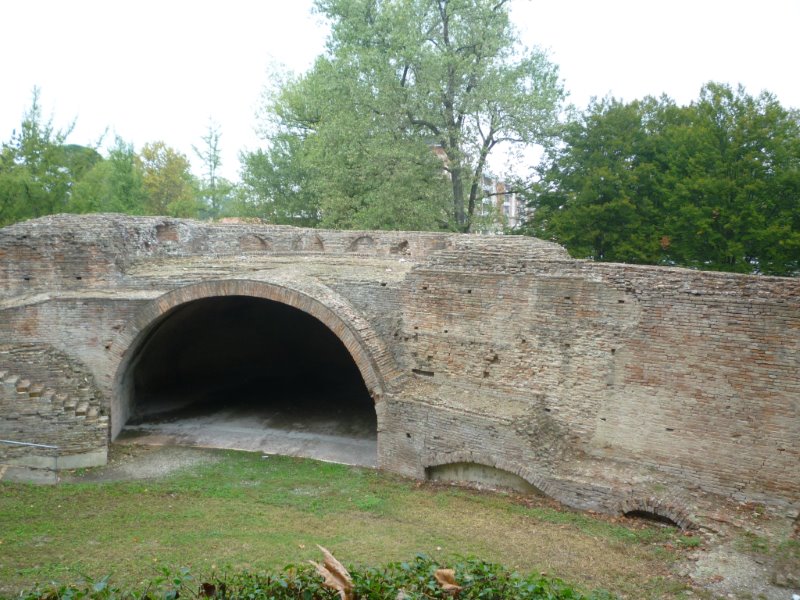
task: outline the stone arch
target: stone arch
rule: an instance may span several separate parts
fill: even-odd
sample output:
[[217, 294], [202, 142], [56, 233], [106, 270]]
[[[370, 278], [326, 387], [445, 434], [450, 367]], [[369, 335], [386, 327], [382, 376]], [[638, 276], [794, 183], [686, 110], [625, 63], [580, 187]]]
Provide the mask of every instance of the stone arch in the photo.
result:
[[271, 251], [273, 248], [272, 241], [268, 238], [264, 236], [249, 233], [239, 237], [238, 241], [240, 250], [244, 252], [254, 252]]
[[366, 252], [372, 250], [375, 246], [375, 239], [369, 235], [360, 235], [351, 241], [347, 248], [347, 252]]
[[533, 469], [522, 465], [514, 461], [509, 461], [502, 458], [498, 458], [486, 453], [464, 450], [430, 455], [424, 460], [422, 465], [427, 475], [429, 469], [456, 463], [472, 463], [478, 465], [486, 466], [513, 474], [521, 478], [541, 493], [563, 503], [560, 492], [552, 484]]
[[395, 244], [390, 247], [390, 254], [399, 254], [405, 256], [411, 256], [411, 251], [409, 243], [407, 240], [402, 240], [396, 244]]
[[620, 503], [617, 512], [622, 515], [648, 518], [673, 524], [681, 529], [691, 529], [695, 527], [690, 512], [682, 502], [674, 500], [652, 497], [633, 496]]
[[216, 297], [241, 296], [265, 299], [287, 305], [314, 317], [329, 329], [342, 343], [357, 367], [374, 402], [380, 431], [383, 417], [383, 402], [387, 381], [398, 377], [399, 373], [394, 366], [389, 351], [368, 322], [343, 298], [325, 286], [314, 281], [294, 278], [290, 280], [265, 281], [243, 280], [214, 280], [185, 286], [168, 292], [150, 302], [139, 311], [119, 341], [118, 347], [123, 349], [115, 374], [111, 408], [111, 440], [115, 438], [130, 415], [127, 400], [131, 393], [131, 383], [128, 372], [140, 349], [150, 334], [173, 309], [193, 301]]
[[325, 245], [319, 234], [314, 233], [314, 234], [310, 233], [298, 236], [292, 241], [291, 250], [296, 251], [325, 252]]

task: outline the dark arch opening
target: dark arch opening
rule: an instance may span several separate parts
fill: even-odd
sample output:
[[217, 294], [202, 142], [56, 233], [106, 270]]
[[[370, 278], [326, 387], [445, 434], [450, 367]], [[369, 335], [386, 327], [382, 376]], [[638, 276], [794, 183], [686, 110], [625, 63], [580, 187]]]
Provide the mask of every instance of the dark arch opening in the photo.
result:
[[623, 513], [625, 517], [639, 519], [655, 523], [681, 528], [679, 524], [670, 517], [650, 511], [642, 510], [634, 510]]
[[374, 405], [358, 368], [342, 341], [318, 319], [292, 306], [265, 299], [245, 296], [201, 298], [175, 307], [157, 321], [139, 347], [128, 368], [131, 415], [122, 436], [158, 435], [176, 443], [245, 449], [318, 458], [353, 464], [375, 465], [377, 458], [377, 425]]

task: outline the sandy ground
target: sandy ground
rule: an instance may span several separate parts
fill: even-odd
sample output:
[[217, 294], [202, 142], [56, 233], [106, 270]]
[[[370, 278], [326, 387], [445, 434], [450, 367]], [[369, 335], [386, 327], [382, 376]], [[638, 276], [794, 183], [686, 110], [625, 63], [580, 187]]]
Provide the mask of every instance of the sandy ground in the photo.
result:
[[103, 467], [64, 472], [60, 478], [61, 482], [101, 482], [147, 480], [165, 477], [177, 471], [219, 461], [221, 456], [212, 450], [193, 447], [145, 445], [112, 444], [110, 448], [108, 464]]
[[377, 437], [374, 410], [340, 409], [337, 401], [323, 405], [314, 397], [300, 402], [276, 405], [250, 402], [200, 405], [194, 403], [147, 415], [126, 425], [118, 439], [117, 443], [148, 445], [174, 445], [211, 448], [224, 448], [301, 457], [366, 467], [377, 467]]

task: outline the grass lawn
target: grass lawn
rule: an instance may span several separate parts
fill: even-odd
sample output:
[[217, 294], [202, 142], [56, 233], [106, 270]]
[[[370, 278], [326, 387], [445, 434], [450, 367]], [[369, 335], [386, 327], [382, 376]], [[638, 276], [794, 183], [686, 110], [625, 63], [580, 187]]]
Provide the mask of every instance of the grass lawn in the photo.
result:
[[97, 579], [110, 573], [113, 582], [136, 584], [155, 575], [161, 567], [188, 567], [199, 577], [216, 569], [279, 570], [288, 564], [320, 559], [316, 544], [326, 546], [345, 564], [375, 566], [425, 553], [446, 566], [457, 556], [474, 556], [523, 572], [545, 572], [584, 590], [604, 589], [633, 598], [679, 597], [683, 582], [670, 574], [670, 567], [683, 550], [697, 541], [667, 527], [590, 516], [565, 510], [547, 501], [426, 484], [370, 470], [308, 460], [231, 451], [196, 450], [208, 454], [210, 460], [150, 480], [74, 483], [46, 486], [0, 483], [0, 591], [8, 596], [37, 583], [76, 581], [82, 573]]

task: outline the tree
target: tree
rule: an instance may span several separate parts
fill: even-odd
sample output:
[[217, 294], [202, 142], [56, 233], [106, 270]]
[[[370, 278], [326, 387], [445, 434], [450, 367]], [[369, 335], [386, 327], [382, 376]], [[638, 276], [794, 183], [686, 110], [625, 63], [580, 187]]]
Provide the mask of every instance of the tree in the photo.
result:
[[674, 179], [665, 219], [669, 242], [668, 254], [674, 262], [695, 267], [727, 271], [778, 274], [800, 274], [800, 112], [785, 110], [773, 95], [764, 92], [755, 97], [748, 95], [741, 86], [735, 90], [726, 85], [710, 83], [701, 90], [700, 97], [689, 109], [690, 119], [678, 134], [680, 138], [672, 146], [681, 152], [671, 163]]
[[656, 263], [662, 260], [662, 209], [670, 175], [663, 167], [668, 163], [665, 130], [681, 120], [682, 113], [669, 98], [650, 98], [625, 104], [614, 99], [594, 100], [585, 112], [564, 126], [561, 145], [551, 148], [537, 170], [538, 180], [532, 189], [533, 216], [525, 225], [529, 234], [561, 242], [577, 257], [619, 262]]
[[261, 157], [271, 165], [267, 171], [279, 185], [267, 184], [267, 191], [277, 198], [273, 190], [282, 190], [283, 200], [301, 194], [318, 198], [318, 207], [309, 204], [305, 212], [318, 210], [322, 224], [345, 226], [439, 228], [450, 225], [462, 231], [470, 231], [477, 204], [483, 201], [481, 181], [490, 154], [501, 144], [526, 145], [544, 141], [551, 133], [563, 95], [556, 69], [541, 51], [522, 49], [508, 18], [507, 1], [477, 0], [317, 0], [317, 9], [332, 22], [327, 56], [319, 59], [307, 76], [287, 82], [269, 108], [274, 117], [268, 137], [272, 147]]
[[314, 192], [307, 170], [306, 161], [302, 155], [302, 139], [291, 134], [273, 138], [271, 148], [266, 151], [260, 150], [242, 155], [242, 183], [241, 193], [237, 197], [237, 214], [244, 216], [259, 216], [272, 223], [309, 227], [316, 226], [319, 222], [320, 199]]
[[113, 146], [109, 149], [107, 158], [98, 162], [76, 183], [68, 208], [72, 212], [84, 213], [93, 212], [114, 212], [130, 214], [145, 214], [147, 197], [143, 182], [143, 175], [141, 162], [132, 145], [117, 137]]
[[755, 97], [712, 82], [702, 88], [699, 100], [681, 108], [668, 98], [648, 98], [626, 104], [612, 99], [593, 102], [586, 111], [564, 127], [562, 145], [552, 148], [537, 170], [538, 180], [530, 189], [533, 215], [526, 225], [528, 233], [564, 244], [575, 257], [612, 261], [681, 265], [703, 269], [778, 274], [796, 274], [800, 266], [800, 120], [797, 112], [784, 110], [767, 92]]
[[143, 186], [147, 196], [146, 209], [149, 214], [166, 215], [181, 217], [196, 217], [200, 209], [195, 182], [190, 171], [190, 164], [186, 156], [169, 147], [164, 142], [159, 141], [144, 145], [140, 154]]
[[203, 212], [212, 218], [218, 217], [221, 213], [225, 204], [229, 199], [234, 185], [225, 179], [219, 176], [219, 170], [222, 164], [220, 140], [221, 134], [219, 127], [215, 122], [209, 122], [207, 133], [201, 138], [204, 145], [200, 148], [193, 146], [194, 152], [202, 162], [204, 170], [199, 191], [201, 201], [204, 205]]
[[67, 203], [73, 176], [68, 166], [70, 157], [75, 158], [77, 153], [65, 151], [64, 143], [72, 129], [72, 124], [65, 130], [54, 130], [52, 119], [45, 121], [42, 115], [39, 88], [34, 88], [30, 107], [24, 114], [19, 132], [14, 132], [10, 141], [0, 147], [0, 224], [36, 217], [63, 211]]
[[318, 224], [338, 228], [399, 229], [438, 229], [447, 225], [446, 183], [441, 163], [424, 140], [410, 134], [403, 124], [375, 112], [372, 93], [358, 82], [359, 74], [351, 69], [346, 73], [326, 58], [319, 58], [311, 75], [286, 81], [276, 99], [270, 104], [264, 128], [271, 142], [269, 150], [253, 152], [243, 157], [243, 185], [251, 194], [252, 204], [260, 206], [263, 215], [273, 222], [311, 226]]

